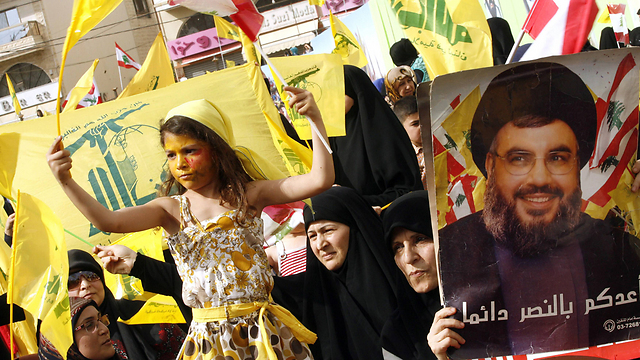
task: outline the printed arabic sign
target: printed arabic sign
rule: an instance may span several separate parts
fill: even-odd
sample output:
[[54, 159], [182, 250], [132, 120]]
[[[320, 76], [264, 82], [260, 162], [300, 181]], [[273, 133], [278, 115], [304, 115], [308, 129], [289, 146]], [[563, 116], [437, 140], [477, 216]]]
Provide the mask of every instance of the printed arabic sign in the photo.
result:
[[640, 338], [640, 241], [637, 237], [639, 197], [629, 189], [635, 175], [629, 171], [635, 161], [638, 141], [638, 65], [640, 50], [585, 53], [446, 75], [434, 79], [431, 95], [431, 111], [438, 225], [440, 229], [437, 241], [441, 292], [445, 305], [457, 308], [455, 318], [464, 323], [464, 329], [454, 329], [467, 341], [458, 349], [449, 349], [452, 358], [481, 358], [575, 349], [618, 341]]
[[172, 60], [176, 60], [180, 59], [214, 49], [230, 44], [234, 43], [237, 41], [224, 38], [219, 38], [217, 35], [217, 28], [212, 28], [189, 35], [167, 42], [167, 46], [170, 57]]
[[[57, 82], [52, 82], [44, 85], [19, 92], [16, 95], [20, 102], [20, 104], [23, 109], [56, 100], [55, 95], [57, 91]], [[0, 115], [4, 115], [15, 111], [14, 109], [12, 100], [10, 95], [0, 98]]]

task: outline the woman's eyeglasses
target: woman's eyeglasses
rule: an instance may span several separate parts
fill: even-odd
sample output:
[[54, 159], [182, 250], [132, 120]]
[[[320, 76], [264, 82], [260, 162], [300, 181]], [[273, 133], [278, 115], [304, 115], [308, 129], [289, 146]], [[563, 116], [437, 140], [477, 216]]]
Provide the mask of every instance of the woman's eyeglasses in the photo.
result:
[[103, 325], [107, 326], [111, 323], [110, 322], [108, 318], [108, 315], [102, 315], [102, 316], [99, 314], [97, 319], [90, 319], [86, 321], [82, 324], [73, 329], [75, 330], [73, 331], [79, 331], [84, 328], [87, 333], [92, 333], [96, 331], [99, 322], [105, 324]]
[[68, 282], [68, 288], [71, 289], [75, 288], [79, 286], [81, 282], [81, 278], [83, 278], [89, 282], [92, 282], [100, 280], [100, 276], [95, 273], [90, 271], [79, 271], [69, 275]]

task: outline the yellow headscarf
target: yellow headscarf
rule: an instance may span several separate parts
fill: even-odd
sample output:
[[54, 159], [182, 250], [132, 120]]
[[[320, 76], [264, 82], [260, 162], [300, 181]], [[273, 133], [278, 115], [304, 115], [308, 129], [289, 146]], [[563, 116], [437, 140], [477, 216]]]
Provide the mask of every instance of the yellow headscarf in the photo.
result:
[[283, 173], [272, 164], [245, 146], [240, 146], [236, 144], [230, 119], [221, 110], [208, 100], [202, 99], [187, 102], [170, 110], [166, 116], [164, 121], [178, 115], [190, 118], [208, 127], [221, 137], [234, 151], [236, 155], [240, 160], [246, 172], [255, 180], [272, 180], [286, 177]]

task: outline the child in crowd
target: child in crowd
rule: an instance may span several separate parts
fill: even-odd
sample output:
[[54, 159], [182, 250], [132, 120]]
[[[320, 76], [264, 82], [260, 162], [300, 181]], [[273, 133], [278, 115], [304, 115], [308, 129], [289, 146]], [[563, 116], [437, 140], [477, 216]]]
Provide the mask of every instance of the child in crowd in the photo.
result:
[[[315, 342], [315, 335], [305, 328], [287, 310], [269, 301], [273, 282], [267, 258], [262, 247], [263, 239], [260, 213], [265, 206], [302, 200], [318, 194], [331, 186], [334, 180], [332, 157], [323, 146], [315, 146], [312, 169], [307, 174], [275, 180], [262, 178], [268, 164], [246, 148], [236, 148], [230, 121], [215, 105], [206, 100], [196, 100], [180, 105], [169, 112], [160, 127], [161, 142], [167, 156], [169, 175], [162, 187], [161, 196], [143, 205], [109, 211], [71, 179], [71, 159], [68, 150], [63, 150], [60, 136], [55, 140], [46, 157], [54, 175], [74, 205], [101, 231], [122, 233], [139, 231], [160, 226], [169, 234], [167, 241], [183, 281], [183, 301], [193, 308], [193, 320], [178, 359], [211, 359], [219, 355], [236, 358], [255, 357], [276, 359], [284, 356], [311, 360], [311, 354], [306, 344]], [[308, 116], [317, 126], [322, 136], [326, 135], [321, 115], [311, 93], [294, 87], [285, 87], [291, 96], [290, 103], [300, 114]], [[321, 139], [314, 132], [313, 141], [317, 145]], [[167, 196], [176, 187], [179, 195]]]
[[393, 110], [402, 124], [410, 139], [418, 160], [421, 176], [421, 178], [424, 189], [427, 189], [424, 156], [422, 144], [422, 136], [416, 96], [411, 95], [402, 98], [396, 102]]

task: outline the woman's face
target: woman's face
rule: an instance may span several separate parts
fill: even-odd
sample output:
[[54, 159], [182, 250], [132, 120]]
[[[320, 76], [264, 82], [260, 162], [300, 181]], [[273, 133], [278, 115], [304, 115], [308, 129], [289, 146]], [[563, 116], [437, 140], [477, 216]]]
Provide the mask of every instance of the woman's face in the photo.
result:
[[[69, 288], [69, 297], [80, 297], [93, 300], [100, 306], [104, 300], [105, 294], [104, 287], [102, 282], [97, 274], [88, 271], [86, 272], [77, 272], [70, 275]], [[85, 274], [81, 276], [79, 273]], [[79, 278], [76, 280], [73, 278]]]
[[307, 232], [312, 250], [321, 263], [329, 270], [336, 271], [340, 269], [346, 260], [349, 244], [349, 236], [350, 230], [348, 226], [338, 222], [327, 220], [320, 220], [312, 223], [308, 228]]
[[100, 315], [97, 309], [93, 306], [87, 306], [81, 313], [74, 330], [74, 339], [80, 353], [87, 358], [91, 360], [104, 360], [109, 359], [114, 356], [115, 352], [110, 339], [110, 334], [107, 326], [100, 321]]
[[415, 85], [412, 78], [410, 76], [406, 76], [401, 79], [397, 80], [394, 84], [395, 89], [401, 97], [404, 97], [409, 95], [413, 95], [415, 91]]
[[433, 239], [422, 234], [403, 228], [396, 228], [393, 233], [392, 248], [396, 264], [404, 274], [407, 280], [414, 290], [419, 293], [426, 293], [437, 288], [438, 282], [436, 266], [434, 243]]

